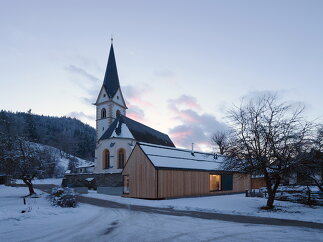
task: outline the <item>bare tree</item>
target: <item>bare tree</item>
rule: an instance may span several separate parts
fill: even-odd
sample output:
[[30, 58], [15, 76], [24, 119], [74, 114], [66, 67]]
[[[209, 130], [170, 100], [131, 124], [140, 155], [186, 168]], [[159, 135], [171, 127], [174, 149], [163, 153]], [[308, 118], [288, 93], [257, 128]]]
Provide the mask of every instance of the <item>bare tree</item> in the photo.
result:
[[43, 152], [35, 143], [31, 143], [27, 141], [20, 137], [5, 137], [1, 135], [0, 160], [0, 170], [4, 171], [7, 174], [20, 179], [26, 184], [29, 190], [29, 195], [35, 194], [33, 186], [32, 181], [35, 177], [39, 176], [44, 172], [46, 164], [44, 161]]
[[265, 180], [268, 193], [267, 205], [266, 208], [273, 208], [276, 192], [280, 183], [283, 178], [288, 176], [300, 155], [308, 146], [308, 139], [311, 129], [311, 123], [304, 120], [303, 115], [304, 107], [300, 106], [295, 106], [280, 102], [276, 96], [272, 94], [267, 94], [255, 99], [252, 99], [248, 102], [242, 102], [239, 107], [234, 107], [229, 113], [229, 118], [234, 131], [232, 138], [226, 152], [229, 157], [227, 164], [229, 167], [254, 174], [262, 174]]
[[302, 154], [298, 164], [295, 168], [295, 172], [299, 175], [306, 179], [304, 180], [314, 184], [321, 190], [319, 191], [323, 191], [322, 176], [323, 178], [323, 128], [322, 126], [317, 129], [317, 132], [314, 138], [313, 137], [312, 147], [310, 151]]
[[217, 131], [212, 135], [211, 140], [212, 145], [216, 146], [218, 149], [219, 153], [223, 155], [228, 145], [228, 132], [226, 131]]

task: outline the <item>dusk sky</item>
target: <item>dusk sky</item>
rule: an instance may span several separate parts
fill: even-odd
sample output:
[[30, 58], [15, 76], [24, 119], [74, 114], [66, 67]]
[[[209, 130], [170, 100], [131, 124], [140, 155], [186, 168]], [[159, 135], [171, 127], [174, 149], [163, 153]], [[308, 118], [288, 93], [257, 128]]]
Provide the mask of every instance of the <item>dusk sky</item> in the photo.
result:
[[323, 1], [176, 1], [30, 1], [0, 0], [0, 89], [0, 109], [12, 111], [26, 111], [30, 109], [36, 114], [75, 117], [95, 127], [95, 108], [92, 104], [95, 100], [102, 85], [109, 52], [111, 33], [114, 39], [114, 46], [120, 82], [128, 108], [127, 115], [132, 118], [170, 135], [177, 146], [189, 148], [192, 142], [197, 143], [198, 149], [209, 150], [209, 136], [215, 131], [226, 127], [226, 110], [234, 104], [239, 104], [242, 97], [267, 92], [277, 92], [282, 99], [289, 102], [300, 102], [305, 104], [308, 118], [322, 120], [323, 60]]

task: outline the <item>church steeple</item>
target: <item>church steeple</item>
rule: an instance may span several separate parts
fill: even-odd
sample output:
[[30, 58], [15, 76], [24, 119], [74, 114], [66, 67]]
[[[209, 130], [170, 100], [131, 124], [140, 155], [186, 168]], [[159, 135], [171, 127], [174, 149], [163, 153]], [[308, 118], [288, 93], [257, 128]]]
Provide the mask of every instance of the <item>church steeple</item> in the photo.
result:
[[125, 116], [127, 107], [121, 91], [118, 75], [115, 57], [112, 39], [111, 40], [111, 44], [109, 56], [102, 88], [99, 93], [96, 103], [95, 103], [97, 111], [96, 113], [97, 135], [97, 140], [105, 133], [108, 128], [117, 117], [121, 114]]
[[120, 87], [117, 69], [112, 40], [111, 38], [111, 44], [109, 56], [105, 74], [103, 85], [106, 91], [109, 98], [113, 98], [117, 91]]

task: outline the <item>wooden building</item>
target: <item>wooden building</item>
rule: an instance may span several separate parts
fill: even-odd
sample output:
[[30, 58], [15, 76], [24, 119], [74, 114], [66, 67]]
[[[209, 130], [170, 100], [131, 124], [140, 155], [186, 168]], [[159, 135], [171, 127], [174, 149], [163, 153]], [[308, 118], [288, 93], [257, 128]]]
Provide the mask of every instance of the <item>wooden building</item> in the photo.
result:
[[158, 199], [176, 197], [225, 194], [241, 192], [251, 188], [251, 180], [250, 175], [227, 170], [223, 169], [223, 165], [224, 157], [220, 155], [197, 152], [193, 152], [190, 150], [178, 149], [174, 147], [170, 147], [138, 142], [132, 152], [128, 159], [122, 174], [124, 178], [124, 196], [139, 198]]

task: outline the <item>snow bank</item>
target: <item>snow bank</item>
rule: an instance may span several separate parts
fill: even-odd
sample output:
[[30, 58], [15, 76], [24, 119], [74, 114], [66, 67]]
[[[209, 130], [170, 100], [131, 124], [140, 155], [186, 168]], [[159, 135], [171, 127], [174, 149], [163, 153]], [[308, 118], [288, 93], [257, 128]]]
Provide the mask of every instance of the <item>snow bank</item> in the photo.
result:
[[88, 191], [90, 193], [82, 196], [93, 197], [116, 202], [125, 204], [149, 206], [154, 207], [172, 208], [178, 210], [182, 210], [201, 211], [218, 213], [231, 214], [254, 216], [287, 219], [317, 222], [323, 223], [323, 207], [310, 207], [300, 204], [282, 201], [275, 201], [276, 212], [259, 209], [266, 204], [266, 199], [263, 198], [247, 197], [243, 194], [226, 195], [202, 197], [161, 200], [148, 200], [129, 198], [102, 194], [98, 194], [94, 191]]

